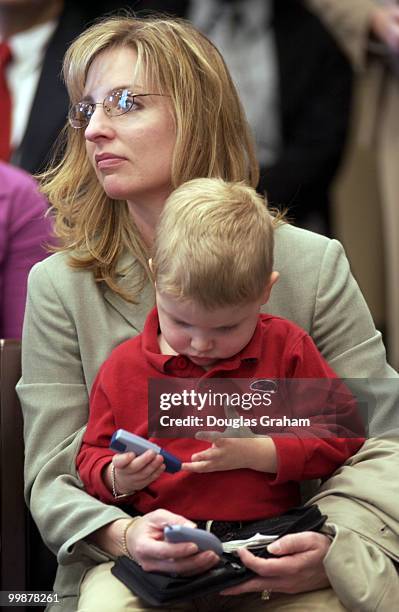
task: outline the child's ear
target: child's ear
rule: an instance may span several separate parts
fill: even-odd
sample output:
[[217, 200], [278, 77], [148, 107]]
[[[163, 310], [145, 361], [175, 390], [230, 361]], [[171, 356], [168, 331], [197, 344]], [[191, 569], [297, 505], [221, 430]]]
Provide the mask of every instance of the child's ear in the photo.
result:
[[275, 271], [274, 270], [271, 274], [269, 279], [265, 287], [264, 292], [262, 298], [262, 304], [266, 304], [270, 297], [271, 291], [274, 284], [278, 281], [279, 277], [279, 272]]

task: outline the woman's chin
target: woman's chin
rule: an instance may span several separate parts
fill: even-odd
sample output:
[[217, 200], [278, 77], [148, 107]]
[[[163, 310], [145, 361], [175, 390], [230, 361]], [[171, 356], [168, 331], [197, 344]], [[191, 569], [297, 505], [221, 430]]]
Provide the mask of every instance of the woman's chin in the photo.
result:
[[113, 180], [107, 177], [102, 182], [103, 188], [108, 197], [112, 199], [121, 200], [128, 200], [130, 191], [118, 181]]
[[127, 200], [128, 198], [125, 192], [121, 190], [110, 190], [104, 189], [105, 192], [108, 197], [113, 200]]

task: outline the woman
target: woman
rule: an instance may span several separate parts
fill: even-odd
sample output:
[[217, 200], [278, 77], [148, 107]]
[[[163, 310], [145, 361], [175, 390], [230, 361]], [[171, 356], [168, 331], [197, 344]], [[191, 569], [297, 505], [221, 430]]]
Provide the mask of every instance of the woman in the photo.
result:
[[[45, 176], [45, 191], [56, 209], [56, 229], [65, 247], [31, 272], [24, 336], [23, 377], [18, 390], [24, 408], [26, 439], [26, 494], [34, 517], [48, 546], [57, 554], [60, 565], [54, 589], [63, 597], [63, 610], [144, 609], [109, 573], [113, 556], [129, 553], [146, 569], [190, 575], [203, 571], [217, 563], [212, 552], [194, 553], [191, 544], [172, 545], [159, 540], [165, 521], [186, 522], [161, 509], [134, 521], [117, 507], [103, 505], [83, 492], [74, 466], [88, 414], [88, 394], [98, 368], [116, 345], [140, 331], [154, 298], [147, 263], [154, 229], [167, 194], [187, 179], [202, 176], [219, 176], [256, 185], [258, 176], [252, 141], [239, 100], [219, 53], [208, 40], [186, 23], [163, 19], [114, 18], [92, 26], [73, 43], [65, 58], [64, 73], [72, 103], [66, 153], [60, 164]], [[312, 334], [316, 343], [341, 376], [387, 376], [390, 372], [384, 360], [384, 349], [338, 242], [285, 225], [276, 231], [276, 267], [284, 272], [284, 278], [268, 305], [268, 311], [292, 319]], [[332, 542], [326, 535], [304, 533], [291, 545], [289, 539], [280, 543], [291, 556], [282, 559], [274, 584], [249, 584], [241, 589], [273, 589], [285, 593], [315, 592], [294, 596], [278, 596], [276, 603], [281, 610], [294, 599], [305, 609], [343, 609], [330, 587], [322, 562]], [[230, 609], [259, 608], [265, 605], [258, 593], [230, 599]], [[227, 602], [222, 595], [203, 603], [214, 611]], [[86, 571], [78, 605], [76, 599], [80, 582]], [[305, 599], [319, 599], [318, 608]]]

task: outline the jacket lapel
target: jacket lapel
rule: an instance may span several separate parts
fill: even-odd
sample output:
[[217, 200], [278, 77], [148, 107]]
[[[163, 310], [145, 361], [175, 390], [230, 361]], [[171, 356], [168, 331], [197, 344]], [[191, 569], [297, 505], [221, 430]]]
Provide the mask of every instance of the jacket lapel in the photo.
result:
[[[149, 280], [140, 294], [140, 301], [137, 303], [132, 303], [125, 300], [106, 286], [104, 293], [104, 297], [112, 307], [120, 313], [139, 334], [142, 330], [148, 313], [155, 304], [155, 296], [153, 286]], [[135, 284], [139, 271], [139, 264], [132, 258], [130, 254], [126, 254], [121, 259], [120, 269], [125, 271], [120, 273], [120, 279], [117, 284], [123, 289], [128, 290]]]

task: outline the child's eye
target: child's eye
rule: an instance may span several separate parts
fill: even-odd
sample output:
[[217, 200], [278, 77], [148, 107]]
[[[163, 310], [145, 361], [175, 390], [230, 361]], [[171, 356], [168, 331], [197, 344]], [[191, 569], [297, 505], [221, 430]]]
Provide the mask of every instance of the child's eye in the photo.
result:
[[182, 327], [188, 327], [188, 323], [184, 322], [184, 321], [175, 320], [173, 321], [175, 325]]
[[227, 326], [223, 326], [219, 328], [219, 331], [223, 333], [224, 332], [228, 332], [236, 328], [237, 327], [236, 323], [235, 325]]

